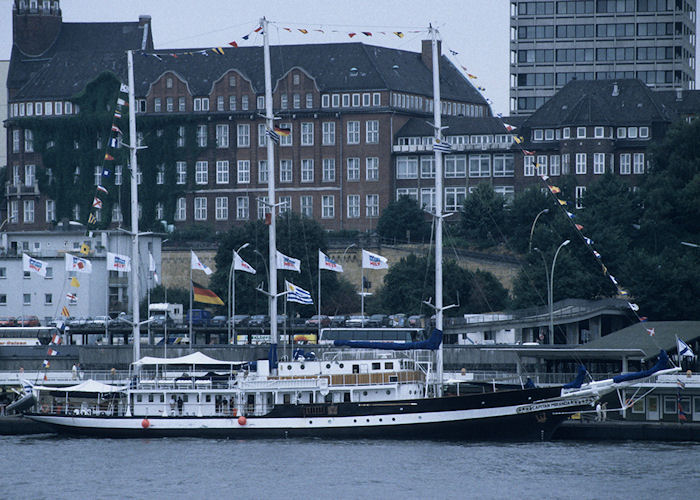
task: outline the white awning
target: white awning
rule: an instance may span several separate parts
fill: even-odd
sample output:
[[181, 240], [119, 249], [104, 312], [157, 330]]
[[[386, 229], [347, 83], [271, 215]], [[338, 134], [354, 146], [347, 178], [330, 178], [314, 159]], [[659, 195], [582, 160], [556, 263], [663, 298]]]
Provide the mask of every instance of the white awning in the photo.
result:
[[197, 352], [183, 356], [174, 358], [144, 357], [132, 364], [139, 366], [150, 365], [205, 365], [228, 366], [235, 366], [243, 364], [245, 362], [233, 361], [223, 361], [212, 358], [200, 352]]
[[56, 387], [39, 385], [35, 385], [33, 388], [38, 390], [47, 391], [72, 392], [97, 393], [112, 393], [121, 392], [127, 389], [128, 386], [118, 386], [106, 384], [90, 379], [77, 385], [64, 387]]

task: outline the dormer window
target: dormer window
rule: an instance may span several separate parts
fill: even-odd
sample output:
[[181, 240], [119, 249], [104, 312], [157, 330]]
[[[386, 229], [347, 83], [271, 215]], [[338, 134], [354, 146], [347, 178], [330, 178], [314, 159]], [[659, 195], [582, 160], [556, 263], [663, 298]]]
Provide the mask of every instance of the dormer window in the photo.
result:
[[554, 130], [552, 129], [549, 129], [545, 130], [545, 140], [548, 141], [553, 141], [554, 139]]
[[167, 78], [166, 81], [166, 88], [172, 88], [173, 86], [173, 82], [172, 78]]
[[293, 77], [293, 85], [299, 85], [300, 81], [300, 77], [299, 74], [294, 74]]
[[577, 127], [577, 138], [586, 138], [586, 127]]
[[533, 140], [536, 141], [542, 141], [543, 139], [543, 130], [541, 129], [535, 129], [534, 132]]
[[563, 127], [563, 135], [562, 135], [564, 139], [569, 139], [570, 137], [570, 129], [569, 127], [565, 127], [564, 129]]
[[594, 130], [594, 137], [597, 138], [604, 138], [604, 127], [595, 127]]

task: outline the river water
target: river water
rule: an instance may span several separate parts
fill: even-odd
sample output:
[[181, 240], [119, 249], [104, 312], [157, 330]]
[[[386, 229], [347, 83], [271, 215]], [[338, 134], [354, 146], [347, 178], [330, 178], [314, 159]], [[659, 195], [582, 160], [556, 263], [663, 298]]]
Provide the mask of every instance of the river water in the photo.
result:
[[635, 442], [605, 443], [556, 442], [511, 444], [384, 441], [265, 440], [253, 441], [184, 439], [133, 440], [59, 438], [54, 436], [0, 436], [0, 498], [132, 499], [137, 498], [198, 499], [202, 498], [333, 499], [379, 498], [383, 499], [442, 498], [505, 498], [619, 499], [698, 498], [700, 494], [700, 444]]

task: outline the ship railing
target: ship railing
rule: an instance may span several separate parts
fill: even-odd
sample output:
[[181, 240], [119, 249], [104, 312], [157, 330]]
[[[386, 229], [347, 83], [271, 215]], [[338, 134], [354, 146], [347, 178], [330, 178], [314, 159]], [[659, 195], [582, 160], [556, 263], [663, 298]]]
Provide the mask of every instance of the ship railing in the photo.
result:
[[57, 399], [51, 402], [42, 402], [35, 406], [34, 411], [41, 414], [62, 415], [85, 416], [123, 416], [125, 407], [121, 405], [107, 403], [93, 404], [70, 404], [66, 405], [63, 401]]
[[128, 379], [128, 371], [94, 370], [80, 370], [75, 374], [70, 370], [57, 371], [53, 370], [42, 371], [0, 371], [0, 385], [11, 386], [21, 386], [24, 380], [33, 384], [54, 386], [55, 385], [76, 385], [90, 379], [113, 385], [127, 385]]
[[416, 360], [428, 357], [432, 351], [426, 350], [391, 350], [369, 349], [353, 349], [349, 350], [331, 350], [324, 352], [321, 358], [324, 361], [357, 361], [377, 359], [377, 360], [390, 359], [412, 359]]

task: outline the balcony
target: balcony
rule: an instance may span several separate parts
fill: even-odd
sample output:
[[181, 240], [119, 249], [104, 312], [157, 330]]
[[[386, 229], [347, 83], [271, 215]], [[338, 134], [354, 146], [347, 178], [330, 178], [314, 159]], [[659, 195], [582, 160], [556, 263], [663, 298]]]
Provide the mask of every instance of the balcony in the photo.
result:
[[14, 183], [6, 182], [6, 196], [15, 196], [19, 197], [24, 196], [38, 196], [40, 193], [38, 183], [36, 180], [33, 184], [29, 185], [22, 183]]

